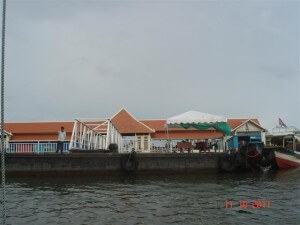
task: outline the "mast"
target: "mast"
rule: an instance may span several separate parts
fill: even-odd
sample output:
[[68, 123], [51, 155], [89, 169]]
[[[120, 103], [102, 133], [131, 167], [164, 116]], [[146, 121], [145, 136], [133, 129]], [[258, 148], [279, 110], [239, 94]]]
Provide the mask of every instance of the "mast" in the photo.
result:
[[5, 139], [4, 134], [5, 136], [4, 129], [4, 84], [5, 64], [5, 37], [6, 7], [6, 0], [3, 0], [2, 22], [2, 42], [1, 63], [1, 165], [2, 185], [2, 215], [3, 225], [6, 225], [6, 199], [5, 180]]

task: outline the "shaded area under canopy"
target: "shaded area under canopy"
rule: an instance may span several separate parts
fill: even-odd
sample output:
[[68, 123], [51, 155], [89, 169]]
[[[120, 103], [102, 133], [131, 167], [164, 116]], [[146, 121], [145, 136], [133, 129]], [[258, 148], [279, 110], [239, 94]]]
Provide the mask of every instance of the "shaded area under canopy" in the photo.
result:
[[168, 128], [182, 127], [186, 129], [190, 128], [194, 128], [198, 130], [206, 130], [210, 128], [213, 128], [221, 132], [226, 136], [230, 134], [231, 133], [231, 129], [228, 123], [226, 118], [221, 116], [194, 111], [189, 111], [167, 119], [167, 124]]

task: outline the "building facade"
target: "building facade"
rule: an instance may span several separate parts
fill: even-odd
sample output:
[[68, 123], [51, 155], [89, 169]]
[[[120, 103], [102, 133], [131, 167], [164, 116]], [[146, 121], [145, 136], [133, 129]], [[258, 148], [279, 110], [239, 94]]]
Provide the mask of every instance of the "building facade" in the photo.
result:
[[[193, 145], [198, 142], [212, 142], [216, 145], [223, 138], [223, 134], [215, 129], [199, 130], [194, 129], [174, 128], [166, 129], [166, 119], [148, 119], [138, 120], [124, 108], [108, 119], [117, 133], [122, 138], [117, 138], [120, 152], [127, 152], [133, 150], [144, 152], [161, 152], [177, 148], [179, 142], [189, 142]], [[4, 128], [8, 134], [8, 152], [15, 153], [40, 153], [55, 152], [58, 133], [61, 127], [64, 127], [67, 135], [63, 151], [68, 152], [71, 139], [74, 135], [75, 121], [58, 121], [44, 122], [40, 122], [14, 122], [6, 123]], [[227, 121], [233, 131], [228, 141], [229, 148], [236, 148], [241, 140], [251, 141], [254, 140], [264, 140], [264, 130], [257, 119], [236, 119], [232, 118]], [[102, 135], [107, 138], [105, 132]]]

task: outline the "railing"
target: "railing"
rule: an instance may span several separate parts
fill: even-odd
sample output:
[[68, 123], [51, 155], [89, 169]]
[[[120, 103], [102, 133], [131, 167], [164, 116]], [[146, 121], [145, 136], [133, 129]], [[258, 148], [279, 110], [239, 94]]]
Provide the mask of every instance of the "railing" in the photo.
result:
[[[180, 152], [180, 150], [177, 146], [177, 142], [171, 142], [172, 147], [167, 144], [163, 142], [160, 144], [152, 142], [149, 149], [138, 149], [139, 144], [137, 140], [131, 139], [124, 139], [118, 143], [121, 143], [121, 147], [119, 146], [119, 153], [131, 152], [133, 149], [139, 152], [146, 152], [161, 153]], [[6, 151], [8, 153], [33, 153], [38, 154], [51, 153], [55, 153], [57, 149], [57, 142], [38, 142], [32, 143], [34, 142], [28, 143], [22, 142], [18, 143], [9, 143], [9, 146]], [[65, 142], [63, 148], [63, 153], [69, 153], [69, 142]], [[219, 148], [217, 149], [211, 148], [204, 152], [223, 152], [223, 149]], [[192, 147], [191, 152], [197, 153], [200, 151], [193, 148]], [[182, 152], [187, 152], [186, 150]], [[85, 143], [82, 144], [85, 145]]]
[[70, 144], [70, 149], [75, 149], [77, 148], [87, 150], [108, 149], [110, 144], [113, 143], [118, 144], [120, 153], [122, 150], [122, 135], [118, 131], [110, 119], [76, 119], [74, 123]]
[[208, 145], [206, 144], [207, 147], [203, 149], [199, 150], [200, 149], [195, 146], [198, 141], [186, 142], [189, 143], [188, 146], [184, 146], [182, 140], [170, 140], [170, 142], [166, 140], [153, 140], [152, 143], [151, 147], [150, 152], [157, 153], [172, 153], [170, 152], [179, 153], [189, 153], [187, 152], [194, 153], [209, 153], [224, 152], [223, 148], [221, 145], [221, 141], [216, 142], [215, 145]]
[[[57, 143], [52, 142], [46, 143], [42, 143], [39, 142], [35, 143], [9, 143], [9, 146], [6, 151], [8, 153], [34, 153], [38, 154], [49, 153], [55, 153], [57, 149]], [[63, 152], [65, 153], [69, 153], [69, 142], [65, 142], [63, 146]]]
[[[121, 149], [122, 149], [121, 153], [130, 152], [133, 150], [137, 151], [138, 152], [151, 152], [151, 142], [149, 139], [143, 140], [139, 140], [134, 136], [124, 136], [122, 140], [122, 144]], [[149, 140], [150, 141], [150, 145], [149, 142]]]

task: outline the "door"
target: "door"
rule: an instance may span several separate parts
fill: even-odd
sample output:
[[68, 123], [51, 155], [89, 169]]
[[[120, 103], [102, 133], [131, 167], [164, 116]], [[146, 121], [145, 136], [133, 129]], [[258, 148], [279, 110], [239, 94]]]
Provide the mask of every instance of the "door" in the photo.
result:
[[150, 139], [149, 135], [137, 135], [136, 138], [136, 150], [139, 151], [149, 151], [150, 149]]

